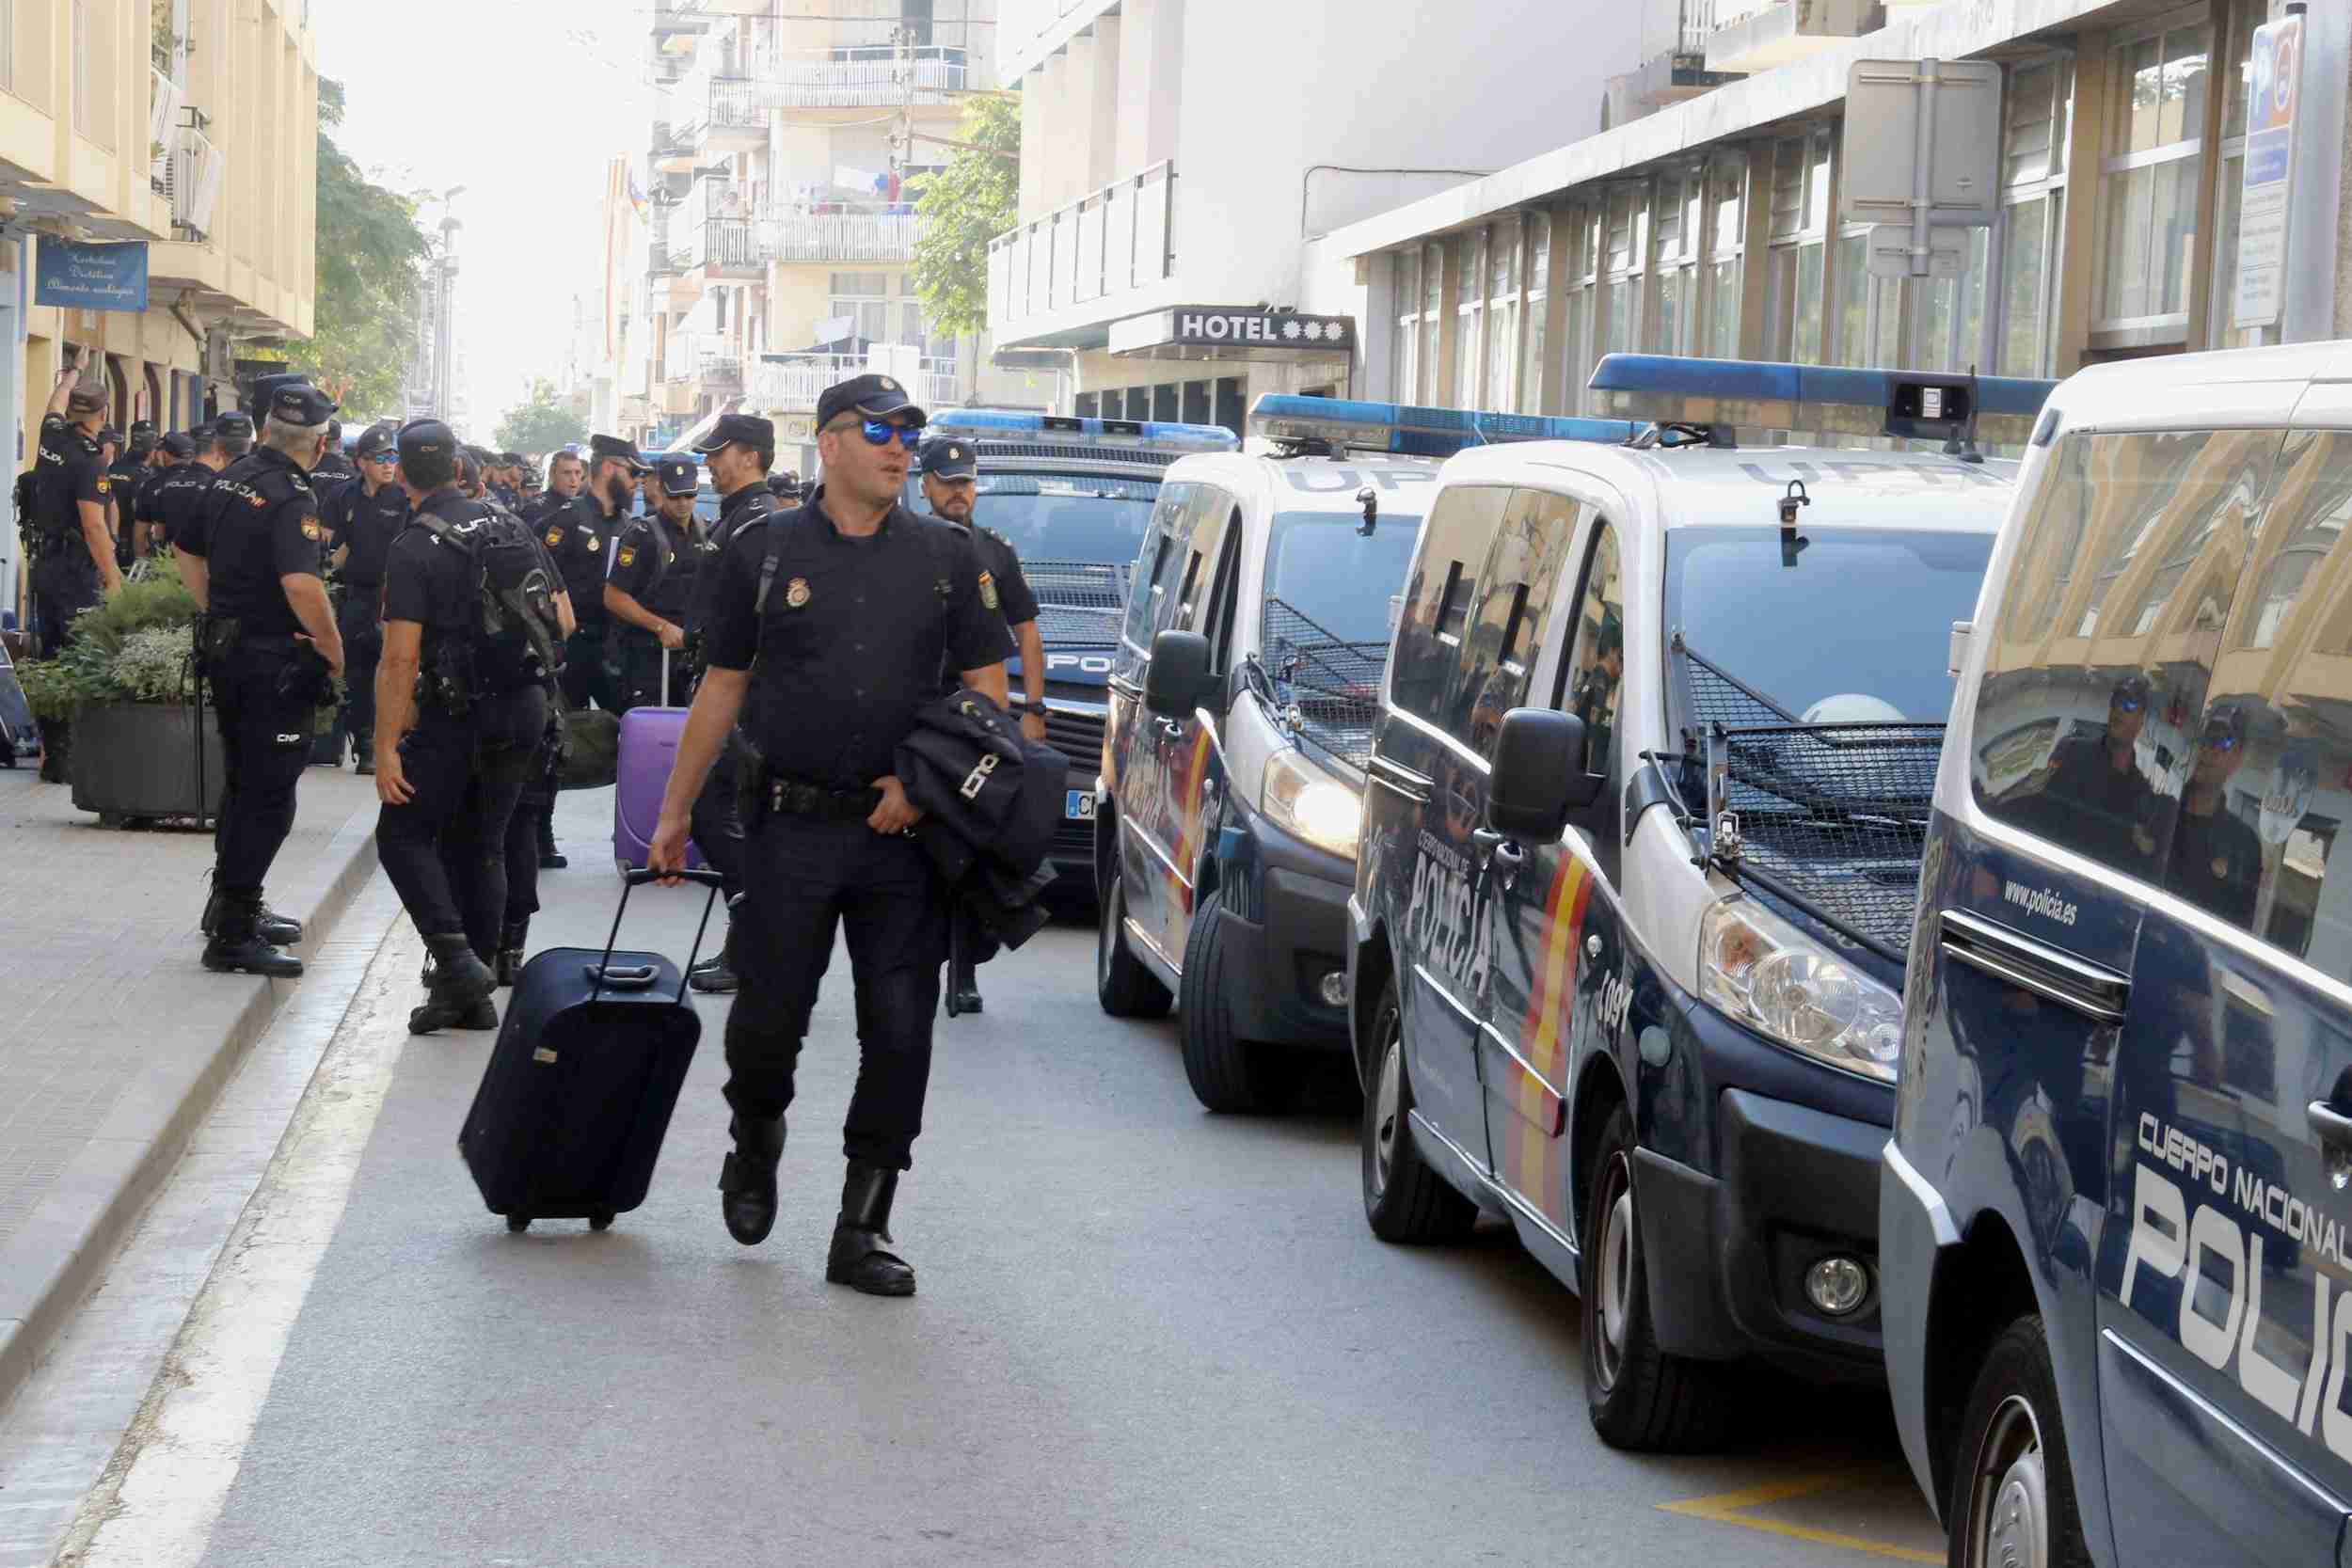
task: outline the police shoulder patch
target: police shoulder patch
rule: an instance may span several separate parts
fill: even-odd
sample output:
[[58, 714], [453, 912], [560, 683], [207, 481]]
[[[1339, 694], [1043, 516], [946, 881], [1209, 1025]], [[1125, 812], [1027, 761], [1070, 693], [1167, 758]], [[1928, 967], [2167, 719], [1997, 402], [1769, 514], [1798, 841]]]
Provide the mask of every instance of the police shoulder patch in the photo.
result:
[[545, 538], [545, 543], [550, 547], [560, 546], [563, 536], [563, 530], [559, 527], [548, 529]]
[[634, 563], [636, 553], [632, 547], [622, 546], [617, 549], [616, 556], [617, 564], [624, 567], [629, 566]]
[[102, 476], [95, 481], [95, 488], [102, 494], [108, 493], [112, 482], [109, 477]]
[[300, 526], [301, 531], [306, 539], [315, 542], [323, 541], [324, 530], [319, 518], [314, 515], [307, 515], [302, 518]]

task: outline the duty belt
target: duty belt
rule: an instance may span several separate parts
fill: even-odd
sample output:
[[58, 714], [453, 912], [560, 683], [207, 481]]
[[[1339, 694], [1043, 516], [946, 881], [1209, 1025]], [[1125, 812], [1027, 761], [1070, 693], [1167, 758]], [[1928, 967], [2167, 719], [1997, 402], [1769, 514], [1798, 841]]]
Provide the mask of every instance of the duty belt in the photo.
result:
[[882, 800], [879, 789], [834, 790], [771, 773], [764, 786], [764, 805], [768, 814], [834, 820], [863, 820], [871, 816]]

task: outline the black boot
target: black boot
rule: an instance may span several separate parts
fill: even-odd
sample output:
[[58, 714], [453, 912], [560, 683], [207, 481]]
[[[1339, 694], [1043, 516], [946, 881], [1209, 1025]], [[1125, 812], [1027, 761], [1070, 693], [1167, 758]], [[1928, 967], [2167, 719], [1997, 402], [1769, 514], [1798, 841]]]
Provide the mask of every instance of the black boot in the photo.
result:
[[732, 918], [719, 953], [694, 965], [689, 972], [688, 983], [695, 991], [728, 995], [738, 990], [739, 980], [731, 961], [734, 948]]
[[829, 1282], [846, 1284], [864, 1293], [887, 1296], [907, 1296], [915, 1293], [915, 1272], [903, 1259], [883, 1249], [879, 1243], [892, 1240], [887, 1227], [898, 1176], [897, 1171], [851, 1161], [848, 1166], [841, 1209], [832, 1238], [826, 1272]]
[[462, 1015], [474, 1011], [474, 1005], [490, 997], [496, 987], [495, 975], [474, 952], [463, 932], [426, 936], [432, 964], [426, 1002]]
[[515, 985], [524, 964], [529, 922], [525, 921], [507, 924], [502, 927], [501, 944], [496, 962], [496, 977], [499, 987], [507, 988]]
[[304, 973], [300, 959], [279, 950], [264, 938], [258, 925], [262, 910], [259, 894], [222, 894], [216, 895], [217, 908], [201, 960], [206, 969], [220, 973], [246, 973], [276, 978], [293, 978]]
[[983, 1012], [983, 1002], [977, 987], [976, 971], [960, 964], [950, 964], [948, 1012], [951, 1017]]
[[777, 1208], [776, 1170], [786, 1143], [786, 1126], [782, 1117], [766, 1120], [738, 1116], [731, 1120], [730, 1131], [737, 1148], [725, 1157], [718, 1186], [723, 1196], [723, 1218], [731, 1236], [743, 1245], [757, 1245], [771, 1230]]
[[[278, 913], [262, 905], [257, 917], [257, 927], [262, 939], [274, 945], [284, 946], [299, 942], [305, 934], [301, 922]], [[216, 935], [223, 895], [215, 885], [199, 919], [199, 930], [209, 938]]]
[[536, 820], [539, 864], [542, 869], [561, 869], [567, 866], [569, 861], [557, 848], [552, 832], [551, 812], [551, 808], [537, 813]]

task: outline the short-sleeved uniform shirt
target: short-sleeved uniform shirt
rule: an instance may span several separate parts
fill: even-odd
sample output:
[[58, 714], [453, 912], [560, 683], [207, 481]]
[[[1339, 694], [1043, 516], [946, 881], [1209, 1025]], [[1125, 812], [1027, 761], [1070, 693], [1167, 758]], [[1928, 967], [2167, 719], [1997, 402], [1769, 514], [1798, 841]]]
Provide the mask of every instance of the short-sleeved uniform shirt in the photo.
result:
[[104, 464], [100, 442], [58, 415], [45, 416], [40, 428], [36, 489], [37, 517], [44, 535], [77, 540], [82, 537], [79, 503], [87, 501], [103, 507], [108, 504], [114, 483]]
[[441, 538], [420, 519], [427, 513], [455, 526], [478, 519], [481, 506], [452, 484], [433, 493], [416, 509], [389, 547], [384, 586], [384, 620], [413, 622], [422, 627], [421, 653], [429, 664], [442, 640], [469, 634], [478, 610], [470, 586], [470, 561], [463, 546]]
[[321, 505], [329, 550], [345, 546], [348, 552], [340, 574], [347, 589], [373, 594], [383, 586], [391, 544], [408, 522], [409, 509], [405, 491], [396, 483], [385, 483], [370, 497], [360, 482], [343, 487]]
[[124, 507], [126, 525], [151, 524], [158, 521], [153, 509], [153, 499], [163, 481], [186, 464], [183, 462], [143, 469], [132, 489]]
[[[708, 569], [721, 548], [709, 531], [693, 519], [685, 530], [657, 516], [632, 519], [618, 536], [608, 583], [660, 617], [690, 630], [696, 628], [697, 578]], [[632, 626], [626, 630], [640, 636], [651, 635]]]
[[301, 629], [280, 580], [283, 576], [320, 576], [320, 550], [325, 535], [314, 495], [300, 466], [276, 450], [262, 448], [228, 466], [213, 484], [204, 554], [209, 563], [210, 606], [214, 613], [238, 621], [246, 638], [289, 636]]
[[602, 605], [602, 590], [612, 543], [623, 519], [606, 515], [592, 497], [584, 493], [563, 509], [547, 515], [537, 526], [542, 543], [554, 561], [570, 599], [578, 625], [582, 631], [602, 629], [607, 618]]
[[783, 509], [767, 487], [756, 483], [740, 488], [722, 499], [720, 516], [709, 531], [714, 546], [709, 569], [701, 573], [695, 588], [695, 601], [691, 610], [691, 625], [705, 631], [711, 626], [720, 574], [717, 568], [734, 536], [745, 527]]
[[346, 486], [356, 484], [358, 479], [357, 468], [342, 451], [331, 447], [309, 472], [309, 481], [323, 508], [329, 499]]
[[2250, 929], [2256, 912], [2263, 861], [2260, 840], [2254, 830], [2229, 810], [2226, 802], [2209, 816], [2199, 816], [2182, 807], [2173, 817], [2166, 887], [2182, 897], [2243, 929]]
[[[937, 697], [943, 657], [960, 671], [1002, 662], [1009, 650], [1001, 617], [981, 600], [979, 562], [967, 534], [896, 505], [870, 538], [844, 537], [822, 510], [821, 484], [803, 507], [777, 514], [759, 526], [738, 526], [720, 555], [710, 620], [705, 629], [711, 667], [753, 671], [742, 725], [772, 771], [829, 789], [859, 790], [895, 771], [895, 752], [924, 704]], [[754, 607], [771, 532], [780, 528], [783, 549], [763, 612]]]
[[176, 549], [200, 558], [209, 552], [210, 493], [217, 476], [214, 470], [200, 462], [189, 462], [167, 471], [143, 493], [141, 506], [147, 520], [163, 528], [165, 540]]

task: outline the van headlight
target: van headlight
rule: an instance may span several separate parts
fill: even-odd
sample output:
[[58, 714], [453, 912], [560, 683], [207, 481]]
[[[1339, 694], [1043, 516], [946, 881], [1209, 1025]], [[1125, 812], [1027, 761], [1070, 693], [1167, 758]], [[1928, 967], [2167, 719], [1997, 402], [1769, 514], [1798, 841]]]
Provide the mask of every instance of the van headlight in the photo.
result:
[[1266, 764], [1260, 808], [1286, 830], [1328, 852], [1354, 860], [1363, 814], [1360, 794], [1292, 750], [1274, 752]]
[[1798, 1053], [1882, 1082], [1894, 1083], [1901, 1039], [1900, 997], [1751, 899], [1734, 893], [1707, 909], [1702, 919], [1698, 970], [1702, 998], [1728, 1015]]

